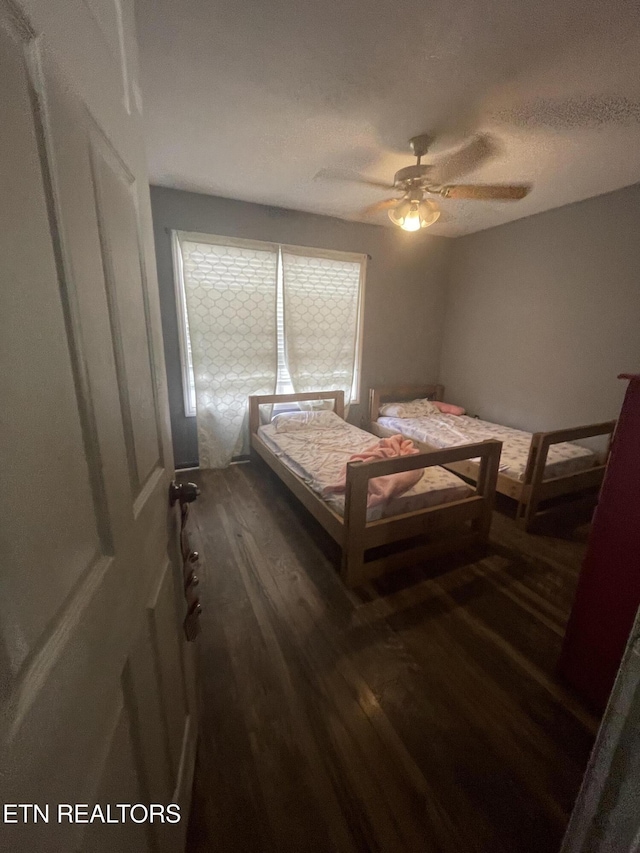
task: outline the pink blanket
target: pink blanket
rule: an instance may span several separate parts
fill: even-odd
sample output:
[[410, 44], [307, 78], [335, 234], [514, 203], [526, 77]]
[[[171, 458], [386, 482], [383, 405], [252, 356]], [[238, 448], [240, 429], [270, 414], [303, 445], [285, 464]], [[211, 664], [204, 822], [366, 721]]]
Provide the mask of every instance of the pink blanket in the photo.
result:
[[[417, 469], [370, 479], [368, 485], [367, 507], [373, 507], [379, 505], [407, 491], [421, 479], [424, 469]], [[420, 452], [411, 441], [398, 434], [382, 439], [360, 453], [352, 455], [348, 461], [359, 461], [368, 462], [401, 456], [415, 455]], [[346, 466], [339, 481], [324, 488], [323, 495], [341, 493], [346, 490]]]

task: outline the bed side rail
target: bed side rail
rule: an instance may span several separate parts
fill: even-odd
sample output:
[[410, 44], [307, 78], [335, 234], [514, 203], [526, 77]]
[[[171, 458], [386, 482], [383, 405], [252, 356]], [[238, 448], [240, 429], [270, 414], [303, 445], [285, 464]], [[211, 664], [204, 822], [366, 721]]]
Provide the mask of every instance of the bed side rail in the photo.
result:
[[587, 438], [600, 435], [612, 435], [616, 425], [616, 420], [582, 426], [545, 432], [539, 432], [534, 434], [534, 439], [538, 438], [541, 443], [544, 442], [547, 446], [558, 443], [575, 441], [583, 438]]
[[469, 458], [480, 458], [480, 469], [476, 486], [476, 495], [487, 499], [487, 517], [489, 521], [494, 498], [502, 443], [495, 440], [489, 440], [482, 442], [421, 453], [417, 455], [397, 457], [369, 462], [351, 462], [347, 464], [344, 520], [352, 536], [353, 529], [366, 527], [368, 484], [370, 479], [397, 473], [447, 464]]
[[[591, 487], [600, 483], [605, 469], [616, 424], [615, 420], [605, 422], [544, 432], [538, 432], [533, 434], [523, 481], [523, 489], [516, 516], [526, 529], [530, 529], [537, 513], [539, 504], [545, 499], [571, 493], [582, 487]], [[600, 435], [609, 435], [605, 455], [602, 463], [577, 474], [545, 480], [544, 475], [549, 450], [552, 445], [594, 437]]]
[[[454, 447], [422, 452], [416, 455], [395, 457], [367, 462], [357, 461], [347, 463], [347, 481], [368, 483], [369, 479], [412, 470], [437, 466], [442, 466], [469, 458], [480, 458], [480, 466], [486, 468], [495, 467], [497, 472], [502, 442], [495, 440], [487, 440], [471, 444], [458, 445]], [[483, 494], [486, 488], [486, 483], [479, 476], [478, 487], [479, 493]]]
[[605, 456], [605, 463], [609, 452], [616, 424], [616, 420], [604, 422], [576, 427], [544, 432], [537, 432], [533, 434], [530, 450], [524, 477], [524, 483], [528, 485], [534, 482], [541, 482], [544, 478], [544, 470], [546, 466], [549, 448], [554, 444], [575, 441], [600, 435], [610, 435]]
[[[344, 515], [345, 532], [342, 562], [342, 577], [347, 585], [356, 585], [365, 579], [376, 576], [390, 567], [402, 565], [414, 559], [425, 559], [440, 547], [438, 543], [415, 547], [393, 557], [365, 562], [365, 552], [371, 543], [367, 521], [368, 481], [372, 478], [396, 473], [446, 464], [469, 458], [480, 458], [480, 467], [475, 496], [458, 501], [425, 508], [412, 514], [414, 518], [407, 525], [400, 516], [384, 519], [390, 528], [404, 525], [403, 534], [412, 536], [419, 532], [423, 525], [420, 519], [434, 521], [438, 517], [454, 524], [466, 518], [472, 522], [472, 527], [466, 538], [470, 541], [485, 541], [489, 533], [502, 443], [494, 439], [483, 442], [371, 462], [352, 462], [347, 464], [346, 487]], [[456, 543], [461, 544], [465, 537], [457, 537]], [[397, 541], [396, 535], [388, 541]], [[380, 523], [373, 521], [371, 528]]]

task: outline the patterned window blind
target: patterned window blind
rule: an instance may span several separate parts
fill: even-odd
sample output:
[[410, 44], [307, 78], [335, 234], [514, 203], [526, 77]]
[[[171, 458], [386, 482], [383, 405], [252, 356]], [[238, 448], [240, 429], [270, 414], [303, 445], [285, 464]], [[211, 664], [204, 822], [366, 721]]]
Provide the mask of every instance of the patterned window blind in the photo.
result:
[[197, 417], [197, 427], [200, 467], [219, 468], [227, 466], [233, 457], [248, 452], [247, 399], [250, 394], [269, 394], [275, 391], [277, 368], [276, 313], [276, 292], [278, 255], [277, 246], [242, 241], [241, 245], [226, 238], [205, 237], [189, 239], [192, 235], [178, 236], [182, 265], [182, 274], [188, 321], [186, 332], [193, 364]]
[[364, 256], [320, 252], [310, 256], [310, 250], [293, 247], [282, 247], [282, 259], [284, 306], [284, 339], [288, 369], [292, 384], [296, 392], [340, 389], [344, 391], [346, 404], [357, 398], [359, 382], [359, 336], [364, 273]]
[[365, 256], [181, 232], [174, 232], [173, 238], [178, 319], [186, 415], [196, 415], [200, 465], [203, 469], [225, 467], [235, 457], [249, 452], [247, 402], [248, 395], [343, 389], [347, 404], [357, 398], [359, 386], [359, 348], [364, 284]]

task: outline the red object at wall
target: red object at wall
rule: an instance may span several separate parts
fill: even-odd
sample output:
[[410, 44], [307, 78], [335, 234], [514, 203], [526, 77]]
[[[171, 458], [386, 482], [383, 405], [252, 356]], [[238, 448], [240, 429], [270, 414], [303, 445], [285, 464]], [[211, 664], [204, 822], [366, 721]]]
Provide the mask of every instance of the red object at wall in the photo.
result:
[[609, 460], [595, 513], [559, 663], [559, 671], [595, 708], [604, 709], [616, 675], [640, 602], [640, 375], [620, 377], [630, 380], [613, 441]]

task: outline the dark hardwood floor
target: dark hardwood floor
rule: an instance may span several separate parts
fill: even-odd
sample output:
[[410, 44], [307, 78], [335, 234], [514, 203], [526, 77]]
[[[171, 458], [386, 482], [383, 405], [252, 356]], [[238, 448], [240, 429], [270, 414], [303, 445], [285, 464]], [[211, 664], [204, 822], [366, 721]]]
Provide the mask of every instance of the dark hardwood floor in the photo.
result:
[[202, 492], [194, 510], [204, 564], [200, 589], [203, 608], [199, 653], [203, 710], [187, 851], [283, 853], [467, 851], [538, 853], [558, 850], [596, 731], [597, 721], [553, 673], [586, 539], [586, 526], [562, 536], [532, 536], [519, 531], [505, 514], [496, 513], [489, 552], [452, 557], [388, 577], [356, 591], [345, 590], [337, 574], [338, 552], [332, 541], [262, 463], [251, 463], [195, 474]]

